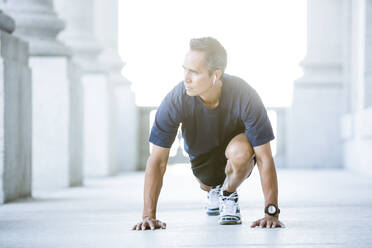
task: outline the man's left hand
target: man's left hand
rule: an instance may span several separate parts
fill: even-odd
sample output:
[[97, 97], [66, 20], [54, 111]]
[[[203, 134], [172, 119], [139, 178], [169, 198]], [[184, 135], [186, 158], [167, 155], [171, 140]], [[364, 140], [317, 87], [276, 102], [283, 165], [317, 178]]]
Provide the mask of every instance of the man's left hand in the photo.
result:
[[279, 221], [278, 217], [270, 216], [265, 216], [265, 217], [256, 221], [255, 221], [251, 224], [251, 228], [253, 228], [257, 226], [259, 226], [262, 228], [272, 228], [281, 227], [285, 227], [283, 223]]

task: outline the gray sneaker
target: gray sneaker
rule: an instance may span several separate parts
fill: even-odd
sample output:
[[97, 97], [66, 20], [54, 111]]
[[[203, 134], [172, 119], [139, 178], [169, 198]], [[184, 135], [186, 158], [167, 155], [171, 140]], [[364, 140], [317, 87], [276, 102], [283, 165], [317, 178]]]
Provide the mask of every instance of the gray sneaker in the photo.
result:
[[205, 208], [206, 210], [207, 215], [212, 216], [214, 216], [219, 215], [220, 211], [219, 210], [220, 205], [219, 198], [221, 187], [221, 185], [219, 185], [209, 190], [207, 197], [207, 203]]
[[223, 196], [222, 191], [219, 197], [220, 203], [220, 212], [218, 220], [218, 223], [222, 225], [236, 224], [240, 224], [242, 223], [241, 219], [240, 210], [238, 199], [238, 195], [236, 191], [228, 196]]

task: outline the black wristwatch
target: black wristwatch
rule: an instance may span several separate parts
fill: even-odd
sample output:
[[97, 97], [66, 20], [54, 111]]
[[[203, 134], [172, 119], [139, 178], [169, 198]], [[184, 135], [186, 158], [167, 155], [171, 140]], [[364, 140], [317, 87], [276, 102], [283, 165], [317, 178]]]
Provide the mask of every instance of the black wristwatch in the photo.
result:
[[265, 208], [265, 213], [271, 216], [274, 216], [280, 213], [280, 210], [276, 205], [272, 204], [268, 204]]

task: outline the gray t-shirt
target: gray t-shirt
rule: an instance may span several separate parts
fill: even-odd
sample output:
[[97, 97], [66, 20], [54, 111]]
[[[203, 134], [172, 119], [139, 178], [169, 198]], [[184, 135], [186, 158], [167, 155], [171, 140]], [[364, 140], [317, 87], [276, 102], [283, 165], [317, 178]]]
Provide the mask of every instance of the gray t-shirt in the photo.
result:
[[187, 96], [183, 81], [178, 84], [163, 100], [157, 111], [154, 124], [151, 131], [149, 141], [156, 145], [167, 148], [171, 147], [176, 135], [180, 124], [184, 141], [184, 146], [191, 159], [208, 152], [220, 145], [225, 145], [235, 136], [240, 133], [245, 132], [247, 138], [253, 146], [258, 146], [266, 143], [274, 139], [273, 131], [264, 106], [256, 91], [242, 79], [225, 73], [221, 80], [223, 84], [220, 102], [217, 108], [213, 109], [208, 109], [202, 102], [199, 96]]

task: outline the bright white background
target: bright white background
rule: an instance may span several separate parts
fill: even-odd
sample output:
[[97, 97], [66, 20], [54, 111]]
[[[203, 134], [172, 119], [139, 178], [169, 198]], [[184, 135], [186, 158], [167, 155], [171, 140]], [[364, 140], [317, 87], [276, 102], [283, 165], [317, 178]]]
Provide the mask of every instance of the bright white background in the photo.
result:
[[243, 78], [257, 90], [266, 106], [289, 106], [291, 101], [293, 82], [303, 74], [299, 62], [305, 57], [306, 37], [306, 4], [305, 0], [200, 0], [189, 0], [185, 1], [173, 0], [138, 0], [134, 1], [119, 0], [119, 52], [126, 64], [123, 70], [123, 75], [133, 83], [132, 88], [135, 92], [137, 104], [141, 106], [157, 106], [168, 91], [183, 79], [182, 65], [184, 56], [187, 51], [190, 38], [208, 36], [212, 36], [218, 39], [226, 48], [228, 55], [228, 63], [226, 72]]

